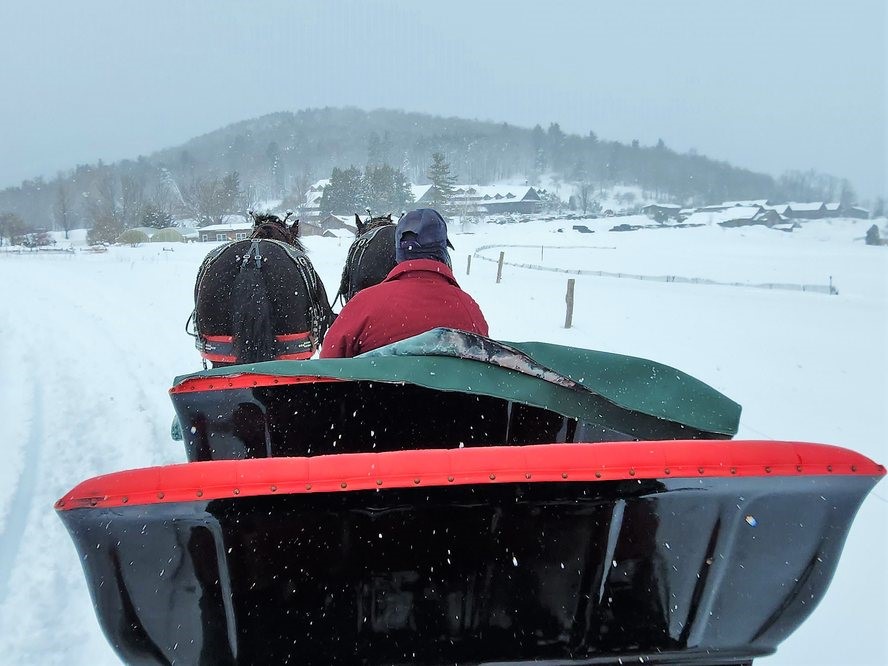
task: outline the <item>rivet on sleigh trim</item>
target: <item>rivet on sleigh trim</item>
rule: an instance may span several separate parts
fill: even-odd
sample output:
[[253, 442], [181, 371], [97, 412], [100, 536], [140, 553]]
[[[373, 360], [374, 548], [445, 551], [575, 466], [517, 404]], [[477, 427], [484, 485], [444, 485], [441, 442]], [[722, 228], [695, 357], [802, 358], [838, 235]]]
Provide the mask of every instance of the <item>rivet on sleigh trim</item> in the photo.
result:
[[379, 486], [380, 486], [384, 483], [383, 482], [381, 479], [377, 479], [376, 481], [376, 485]]
[[796, 467], [796, 471], [798, 472], [802, 472], [802, 465], [797, 465]]
[[347, 483], [345, 482], [341, 482], [340, 486], [342, 489], [346, 489], [347, 487]]
[[670, 475], [671, 473], [671, 472], [670, 468], [666, 468], [665, 467], [664, 472], [666, 475]]
[[529, 480], [532, 478], [532, 474], [528, 472], [524, 474], [525, 478], [525, 479]]
[[602, 477], [602, 473], [600, 472], [595, 472], [595, 477], [600, 479]]
[[851, 471], [854, 472], [858, 471], [857, 470], [856, 464], [851, 466]]
[[275, 492], [277, 491], [277, 487], [276, 485], [272, 485], [270, 488], [271, 492]]
[[413, 481], [416, 485], [420, 484], [421, 480], [420, 478], [415, 478]]
[[163, 499], [165, 495], [164, 492], [158, 492], [157, 495], [158, 499]]
[[126, 496], [122, 497], [122, 503], [128, 503], [128, 498], [129, 497]]
[[94, 498], [93, 497], [90, 501], [90, 505], [92, 506], [96, 506], [98, 502], [98, 500]]
[[213, 384], [209, 384], [208, 387], [209, 389], [213, 389], [214, 387], [214, 385]]
[[196, 496], [198, 497], [202, 497], [203, 495], [203, 491], [199, 489], [196, 492]]
[[766, 466], [765, 468], [765, 472], [767, 473], [771, 473], [772, 469], [770, 466]]
[[635, 474], [635, 470], [634, 469], [630, 469], [629, 471], [629, 475], [632, 476], [636, 475]]
[[307, 490], [311, 490], [312, 486], [310, 483], [309, 483], [305, 485], [305, 489]]
[[732, 474], [736, 474], [737, 472], [737, 471], [736, 467], [731, 467], [730, 472]]
[[562, 476], [562, 479], [566, 479], [568, 478], [568, 474], [565, 472], [563, 472], [561, 476]]
[[65, 502], [62, 498], [61, 500], [59, 500], [57, 504], [58, 504], [59, 507], [63, 507], [65, 506]]
[[832, 465], [828, 465], [827, 467], [827, 471], [829, 472], [833, 472]]
[[698, 473], [702, 475], [704, 472], [705, 471], [703, 467], [698, 467]]
[[233, 489], [233, 494], [235, 495], [239, 495], [240, 491], [238, 488], [234, 488], [236, 489]]
[[454, 481], [454, 477], [452, 476], [448, 476], [447, 480], [449, 481], [447, 482], [452, 482]]
[[493, 473], [492, 472], [489, 476], [490, 481], [491, 480], [495, 480], [496, 479], [496, 475]]

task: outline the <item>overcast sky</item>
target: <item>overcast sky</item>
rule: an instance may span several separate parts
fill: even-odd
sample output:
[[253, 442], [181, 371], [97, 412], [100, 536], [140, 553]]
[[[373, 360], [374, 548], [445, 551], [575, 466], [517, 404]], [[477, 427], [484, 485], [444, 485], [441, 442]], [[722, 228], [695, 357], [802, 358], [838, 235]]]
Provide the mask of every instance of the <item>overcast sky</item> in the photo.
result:
[[885, 0], [603, 1], [351, 1], [324, 0], [240, 2], [221, 0], [66, 1], [1, 0], [0, 11], [0, 188], [101, 158], [108, 161], [150, 153], [233, 122], [271, 112], [322, 106], [384, 107], [507, 122], [530, 127], [557, 121], [569, 132], [595, 131], [602, 138], [653, 144], [659, 138], [678, 151], [690, 150], [776, 175], [788, 169], [813, 169], [849, 178], [863, 199], [888, 193], [888, 13]]

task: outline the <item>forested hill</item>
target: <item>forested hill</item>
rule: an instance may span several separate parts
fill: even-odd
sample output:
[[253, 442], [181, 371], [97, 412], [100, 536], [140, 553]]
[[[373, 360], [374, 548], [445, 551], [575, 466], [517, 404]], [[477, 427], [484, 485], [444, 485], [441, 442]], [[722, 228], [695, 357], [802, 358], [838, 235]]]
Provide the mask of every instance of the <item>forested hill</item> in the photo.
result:
[[117, 163], [81, 165], [52, 182], [39, 178], [0, 192], [0, 213], [16, 213], [29, 228], [59, 227], [58, 219], [85, 218], [87, 225], [103, 214], [100, 209], [114, 199], [114, 217], [121, 217], [120, 208], [145, 209], [146, 201], [159, 210], [172, 210], [186, 198], [188, 189], [235, 173], [240, 189], [249, 191], [253, 200], [299, 196], [312, 182], [329, 176], [333, 168], [385, 163], [401, 170], [411, 182], [424, 183], [433, 152], [443, 152], [458, 182], [485, 184], [509, 178], [526, 180], [535, 185], [543, 173], [564, 181], [604, 186], [619, 184], [637, 185], [658, 200], [680, 203], [709, 203], [732, 199], [785, 199], [836, 198], [836, 179], [808, 174], [792, 174], [779, 180], [699, 155], [677, 153], [663, 144], [644, 146], [603, 140], [591, 132], [583, 136], [564, 133], [557, 123], [530, 129], [512, 125], [389, 110], [364, 111], [356, 108], [326, 108], [276, 113], [240, 122], [195, 138], [182, 145]]
[[273, 190], [276, 185], [328, 177], [334, 167], [386, 163], [400, 169], [411, 182], [423, 183], [433, 152], [443, 152], [459, 182], [484, 184], [510, 178], [525, 178], [534, 183], [543, 172], [553, 172], [565, 180], [590, 180], [597, 183], [633, 183], [667, 198], [684, 199], [695, 196], [708, 199], [767, 197], [778, 193], [775, 179], [699, 156], [680, 155], [662, 145], [652, 148], [600, 140], [592, 133], [585, 136], [565, 134], [557, 124], [529, 129], [506, 124], [386, 110], [364, 111], [354, 108], [339, 109], [328, 108], [273, 114], [231, 125], [152, 156], [151, 160], [166, 163], [179, 172], [192, 167], [203, 173], [213, 170], [219, 173], [237, 170], [244, 182], [267, 183]]

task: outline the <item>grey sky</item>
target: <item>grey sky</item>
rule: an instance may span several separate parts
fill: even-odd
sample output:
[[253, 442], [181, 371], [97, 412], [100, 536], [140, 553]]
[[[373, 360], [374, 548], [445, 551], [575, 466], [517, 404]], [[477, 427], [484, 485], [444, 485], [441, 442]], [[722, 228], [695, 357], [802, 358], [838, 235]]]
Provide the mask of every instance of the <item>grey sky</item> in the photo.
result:
[[323, 106], [385, 107], [531, 125], [559, 121], [564, 130], [650, 144], [660, 138], [680, 152], [693, 148], [712, 157], [776, 175], [787, 169], [814, 169], [849, 178], [863, 198], [888, 194], [888, 13], [886, 0], [746, 0], [742, 2], [589, 0], [532, 2], [284, 1], [60, 1], [3, 0], [0, 13], [0, 187], [100, 158], [107, 161], [147, 154], [233, 122], [269, 112]]

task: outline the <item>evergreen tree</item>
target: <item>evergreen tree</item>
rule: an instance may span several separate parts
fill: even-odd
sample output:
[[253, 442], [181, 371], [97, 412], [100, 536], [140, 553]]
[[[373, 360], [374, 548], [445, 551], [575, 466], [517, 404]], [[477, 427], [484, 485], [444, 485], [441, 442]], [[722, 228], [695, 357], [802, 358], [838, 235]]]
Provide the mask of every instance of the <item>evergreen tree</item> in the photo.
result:
[[170, 212], [163, 209], [154, 202], [149, 202], [143, 207], [141, 223], [140, 226], [155, 228], [160, 229], [172, 226], [172, 216]]
[[266, 157], [268, 161], [274, 197], [280, 197], [284, 195], [286, 175], [280, 149], [277, 142], [273, 141], [267, 145], [266, 153]]
[[881, 241], [879, 231], [877, 225], [873, 224], [868, 230], [866, 234], [865, 241], [867, 245], [881, 245]]
[[356, 167], [352, 166], [347, 169], [334, 168], [329, 182], [324, 188], [320, 204], [321, 214], [332, 213], [353, 213], [362, 210], [367, 206], [362, 205], [362, 182], [361, 173]]
[[840, 196], [839, 194], [840, 203], [843, 208], [852, 206], [856, 201], [856, 194], [851, 184], [847, 179], [843, 179], [841, 183]]
[[365, 208], [369, 208], [373, 215], [389, 213], [397, 213], [410, 207], [413, 203], [412, 191], [409, 183], [403, 173], [386, 164], [379, 166], [367, 166], [362, 177], [361, 195]]
[[433, 187], [431, 192], [430, 205], [441, 212], [446, 212], [449, 208], [449, 203], [454, 193], [454, 186], [456, 183], [456, 176], [451, 174], [449, 165], [446, 161], [442, 152], [435, 152], [432, 156], [432, 163], [429, 168], [427, 176]]
[[558, 123], [551, 123], [547, 131], [546, 139], [547, 139], [547, 150], [550, 161], [554, 169], [561, 170], [564, 165], [564, 160], [565, 142], [566, 138]]
[[546, 171], [548, 160], [547, 160], [546, 137], [545, 133], [538, 123], [533, 129], [531, 133], [531, 138], [533, 153], [533, 169], [536, 175], [539, 175]]
[[232, 214], [238, 211], [238, 204], [242, 195], [242, 191], [240, 181], [240, 174], [236, 171], [227, 174], [221, 181], [219, 194], [222, 211], [227, 214]]
[[7, 240], [8, 244], [15, 245], [21, 244], [21, 240], [26, 232], [26, 227], [25, 223], [20, 216], [14, 213], [0, 213], [0, 245], [2, 245], [4, 237]]

